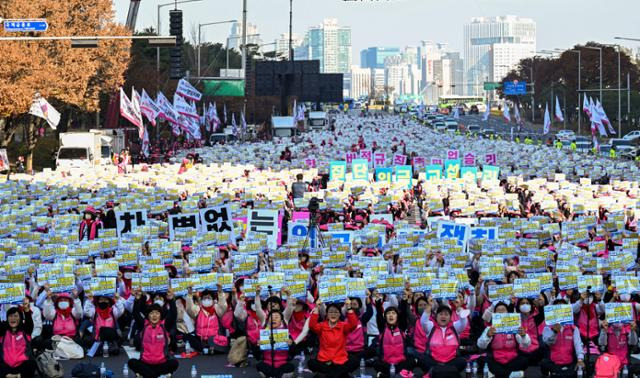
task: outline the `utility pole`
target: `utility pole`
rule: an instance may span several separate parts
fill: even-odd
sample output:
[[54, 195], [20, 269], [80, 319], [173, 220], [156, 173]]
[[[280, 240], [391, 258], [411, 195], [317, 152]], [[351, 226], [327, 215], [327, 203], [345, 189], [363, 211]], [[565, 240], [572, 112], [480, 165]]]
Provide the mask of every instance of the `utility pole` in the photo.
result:
[[243, 76], [246, 80], [246, 62], [247, 56], [246, 52], [247, 36], [246, 32], [247, 24], [247, 0], [243, 0], [243, 8], [242, 41], [242, 64]]

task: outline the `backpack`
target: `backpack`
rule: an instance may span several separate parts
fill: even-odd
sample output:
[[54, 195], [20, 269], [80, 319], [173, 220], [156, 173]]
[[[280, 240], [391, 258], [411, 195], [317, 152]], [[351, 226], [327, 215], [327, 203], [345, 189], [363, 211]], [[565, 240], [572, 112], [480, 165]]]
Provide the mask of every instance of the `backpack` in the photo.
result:
[[71, 374], [75, 378], [100, 378], [100, 367], [94, 364], [88, 363], [79, 363], [73, 367]]
[[54, 356], [53, 351], [49, 350], [46, 350], [35, 357], [37, 368], [41, 376], [45, 378], [64, 378], [64, 369]]
[[621, 368], [621, 362], [619, 358], [613, 354], [605, 353], [600, 356], [597, 360], [595, 366], [595, 374], [594, 378], [617, 378]]

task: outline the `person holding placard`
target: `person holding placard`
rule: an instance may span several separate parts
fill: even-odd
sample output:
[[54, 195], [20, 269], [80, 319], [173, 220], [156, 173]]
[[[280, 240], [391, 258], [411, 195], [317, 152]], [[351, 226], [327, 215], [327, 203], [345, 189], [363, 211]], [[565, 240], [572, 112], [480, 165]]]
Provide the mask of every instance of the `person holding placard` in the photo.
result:
[[407, 328], [407, 315], [399, 310], [397, 307], [391, 306], [383, 310], [383, 304], [381, 299], [376, 302], [376, 320], [378, 328], [380, 332], [378, 343], [379, 348], [378, 353], [378, 359], [374, 361], [373, 367], [378, 372], [380, 377], [389, 377], [391, 364], [395, 366], [397, 372], [405, 371], [410, 372], [413, 370], [413, 361], [407, 358], [407, 344], [406, 334]]
[[83, 311], [80, 300], [77, 296], [77, 289], [72, 290], [72, 295], [65, 293], [54, 295], [48, 287], [46, 286], [47, 298], [44, 304], [43, 313], [45, 319], [53, 322], [53, 335], [58, 335], [70, 337], [78, 343], [79, 339], [77, 333], [78, 329], [77, 324], [83, 317]]
[[[362, 312], [362, 302], [360, 298], [354, 297], [349, 297], [350, 301], [351, 307], [359, 319], [359, 323], [355, 329], [347, 336], [346, 347], [349, 357], [355, 359], [359, 360], [367, 355], [365, 348], [367, 339], [366, 328], [367, 324], [371, 319], [373, 315], [373, 307], [370, 301], [370, 296], [367, 296], [366, 301], [366, 310]], [[343, 307], [343, 313], [346, 313], [346, 307]]]
[[516, 312], [520, 313], [523, 326], [525, 329], [531, 340], [531, 344], [525, 349], [521, 349], [521, 352], [528, 358], [530, 366], [538, 364], [542, 359], [543, 355], [543, 351], [540, 345], [541, 341], [541, 337], [544, 325], [544, 312], [534, 305], [530, 299], [526, 298], [519, 298], [516, 305]]
[[601, 328], [598, 340], [599, 346], [605, 348], [607, 353], [615, 355], [619, 358], [622, 365], [630, 365], [629, 368], [630, 373], [636, 373], [640, 372], [640, 367], [636, 364], [630, 364], [629, 355], [631, 351], [629, 347], [631, 347], [638, 345], [637, 325], [633, 320], [628, 325], [620, 322], [609, 324], [608, 320], [604, 320], [601, 324]]
[[[136, 337], [136, 343], [140, 349], [140, 359], [129, 359], [128, 366], [135, 374], [139, 374], [144, 378], [157, 378], [162, 375], [172, 374], [178, 369], [179, 365], [178, 361], [172, 357], [169, 351], [171, 340], [166, 324], [175, 324], [177, 313], [175, 303], [172, 292], [167, 294], [167, 298], [169, 301], [169, 309], [163, 317], [165, 312], [160, 304], [155, 303], [147, 307], [144, 305], [142, 291], [136, 290], [136, 300], [134, 310], [135, 321], [139, 324], [143, 324], [141, 333]], [[142, 318], [145, 311], [146, 317]]]
[[[549, 348], [549, 357], [543, 359], [540, 365], [543, 375], [547, 376], [553, 372], [571, 372], [579, 366], [584, 370], [584, 358], [583, 345], [579, 329], [572, 324], [564, 325], [558, 323], [551, 325], [546, 325], [543, 331], [543, 341]], [[554, 305], [563, 304], [567, 304], [566, 300], [562, 299], [558, 299], [553, 302]]]
[[124, 313], [124, 300], [117, 294], [112, 298], [105, 296], [98, 296], [94, 298], [93, 294], [88, 294], [84, 306], [84, 313], [86, 317], [90, 319], [93, 330], [93, 339], [96, 344], [100, 342], [108, 343], [110, 355], [119, 355], [119, 350], [118, 340], [119, 340], [118, 320]]
[[440, 305], [437, 309], [434, 322], [431, 316], [431, 306], [428, 304], [420, 319], [421, 327], [427, 335], [426, 346], [426, 352], [424, 356], [418, 360], [421, 368], [427, 372], [437, 369], [445, 370], [454, 368], [460, 374], [465, 368], [466, 364], [466, 360], [458, 355], [458, 351], [460, 344], [460, 333], [464, 331], [468, 324], [468, 314], [464, 313], [459, 317], [457, 321], [452, 321], [452, 312], [451, 308], [445, 305]]
[[199, 300], [199, 304], [194, 304], [193, 296], [190, 290], [186, 298], [186, 309], [187, 313], [195, 322], [195, 334], [189, 334], [185, 337], [196, 352], [201, 353], [209, 352], [211, 354], [216, 352], [225, 353], [229, 351], [229, 341], [222, 319], [228, 310], [227, 301], [221, 285], [217, 286], [217, 301], [214, 302], [214, 293], [209, 290], [204, 290], [201, 294], [195, 293]]
[[[264, 358], [255, 366], [261, 377], [270, 377], [281, 378], [283, 374], [292, 373], [295, 369], [294, 365], [290, 362], [290, 350], [280, 350], [268, 349], [263, 351]], [[268, 314], [266, 323], [261, 329], [261, 331], [268, 330], [286, 330], [287, 326], [283, 318], [284, 317], [282, 313], [278, 311], [273, 311]], [[292, 340], [290, 335], [287, 342], [290, 348], [294, 341]]]
[[83, 213], [83, 219], [80, 224], [78, 233], [80, 241], [85, 240], [93, 240], [98, 237], [99, 229], [103, 228], [102, 227], [102, 222], [98, 219], [97, 212], [94, 207], [88, 206]]
[[[480, 349], [488, 349], [487, 359], [490, 372], [497, 378], [509, 378], [512, 373], [517, 372], [523, 372], [528, 367], [528, 359], [519, 354], [519, 350], [527, 349], [532, 342], [524, 327], [520, 326], [517, 334], [498, 334], [495, 326], [486, 328], [476, 343]], [[500, 301], [495, 307], [494, 313], [509, 313], [508, 306]]]
[[359, 361], [354, 358], [349, 358], [346, 348], [346, 340], [348, 335], [357, 327], [358, 319], [355, 313], [350, 306], [350, 300], [345, 301], [345, 305], [347, 312], [346, 321], [340, 321], [341, 308], [338, 304], [332, 303], [326, 306], [326, 320], [322, 322], [318, 321], [319, 316], [318, 309], [322, 302], [319, 299], [310, 317], [309, 328], [318, 336], [319, 342], [319, 349], [316, 359], [309, 360], [308, 365], [309, 369], [317, 373], [324, 374], [328, 377], [345, 378], [357, 368]]
[[578, 320], [578, 326], [583, 342], [587, 344], [587, 340], [596, 342], [599, 332], [598, 318], [604, 313], [604, 304], [600, 302], [601, 296], [600, 292], [591, 293], [588, 297], [586, 292], [583, 293], [580, 293], [580, 299], [572, 304], [574, 314], [577, 314]]
[[10, 375], [18, 376], [22, 378], [30, 378], [34, 376], [36, 369], [36, 363], [32, 356], [31, 343], [31, 333], [33, 330], [33, 324], [31, 306], [28, 300], [25, 300], [20, 307], [13, 307], [7, 310], [6, 317], [6, 321], [0, 322], [0, 376], [4, 377]]
[[306, 339], [308, 332], [308, 321], [310, 314], [310, 307], [308, 303], [291, 296], [291, 293], [286, 289], [282, 290], [288, 296], [287, 305], [283, 314], [291, 337], [296, 342], [292, 345], [293, 353], [297, 355], [299, 351], [303, 351], [307, 346]]

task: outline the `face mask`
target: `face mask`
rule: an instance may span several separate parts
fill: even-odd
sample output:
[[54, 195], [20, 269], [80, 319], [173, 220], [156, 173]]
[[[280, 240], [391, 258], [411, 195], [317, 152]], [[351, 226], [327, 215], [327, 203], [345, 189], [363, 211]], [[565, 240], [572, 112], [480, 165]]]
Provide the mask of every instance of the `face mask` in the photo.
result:
[[520, 311], [523, 313], [529, 313], [531, 310], [531, 306], [528, 304], [522, 304], [520, 307]]
[[99, 302], [98, 305], [99, 308], [103, 310], [108, 308], [109, 307], [109, 303], [107, 302]]
[[213, 305], [213, 300], [211, 299], [204, 299], [202, 302], [203, 307], [212, 307]]
[[154, 303], [155, 304], [156, 304], [162, 307], [163, 305], [164, 307], [164, 301], [161, 299], [157, 299], [159, 300], [155, 300]]
[[89, 214], [85, 214], [84, 218], [87, 220], [90, 220], [91, 219], [91, 215]]
[[621, 296], [620, 294], [620, 299], [625, 302], [628, 302], [630, 299], [631, 298], [629, 294], [622, 294]]
[[62, 301], [58, 303], [58, 308], [62, 310], [65, 310], [69, 308], [69, 302], [67, 301]]
[[125, 272], [124, 274], [124, 278], [128, 280], [132, 279], [132, 273], [130, 272]]
[[586, 300], [586, 304], [591, 304], [593, 301], [594, 300], [590, 297], [589, 296]]

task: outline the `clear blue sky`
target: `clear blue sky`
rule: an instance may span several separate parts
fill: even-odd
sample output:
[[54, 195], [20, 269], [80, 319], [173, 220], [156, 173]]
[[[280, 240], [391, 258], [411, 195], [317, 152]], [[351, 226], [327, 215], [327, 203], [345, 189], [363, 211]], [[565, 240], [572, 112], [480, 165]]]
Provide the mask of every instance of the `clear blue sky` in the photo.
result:
[[[537, 50], [563, 48], [593, 40], [604, 43], [615, 43], [614, 36], [620, 36], [640, 38], [638, 19], [640, 12], [640, 0], [391, 0], [294, 0], [294, 32], [303, 35], [310, 26], [320, 24], [323, 18], [337, 18], [340, 24], [352, 27], [353, 64], [359, 63], [359, 53], [361, 49], [372, 46], [398, 46], [417, 45], [421, 39], [447, 43], [454, 50], [462, 52], [463, 44], [463, 25], [473, 17], [482, 16], [513, 15], [532, 18], [537, 24]], [[247, 20], [257, 25], [263, 42], [272, 42], [280, 33], [288, 32], [289, 10], [289, 0], [247, 0], [248, 6]], [[189, 39], [200, 23], [242, 18], [242, 0], [202, 0], [198, 3], [177, 5], [184, 11], [184, 36]], [[167, 3], [171, 0], [142, 0], [136, 26], [138, 30], [156, 25], [158, 4]], [[230, 25], [216, 25], [203, 28], [203, 40], [223, 42], [230, 31]], [[115, 0], [117, 21], [125, 23], [129, 0]], [[173, 7], [163, 7], [161, 13], [163, 34], [168, 34], [168, 11]], [[634, 48], [640, 46], [639, 42], [621, 42], [626, 46]]]

